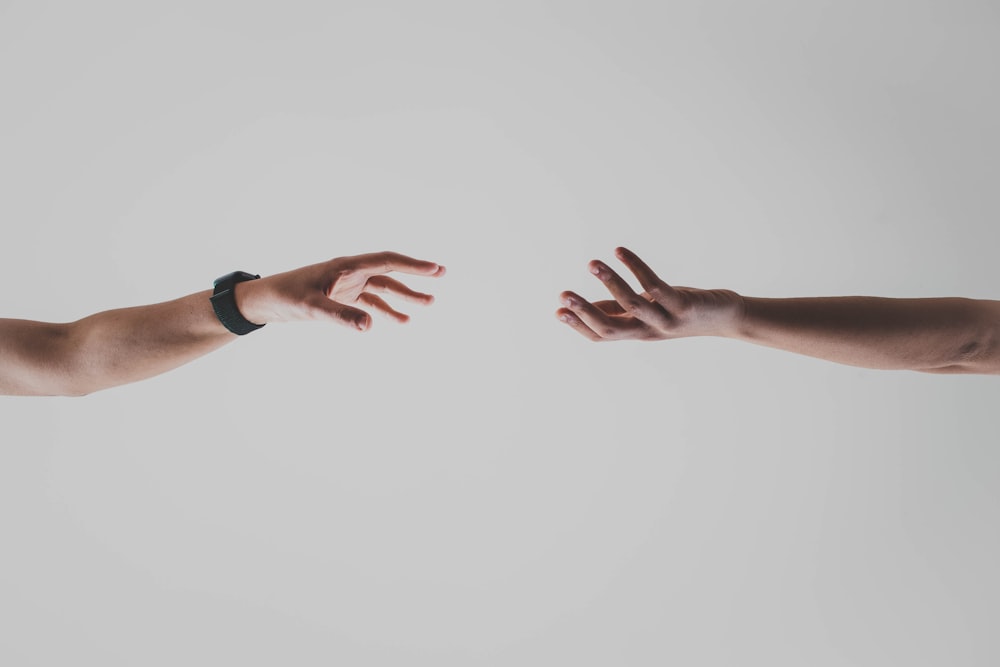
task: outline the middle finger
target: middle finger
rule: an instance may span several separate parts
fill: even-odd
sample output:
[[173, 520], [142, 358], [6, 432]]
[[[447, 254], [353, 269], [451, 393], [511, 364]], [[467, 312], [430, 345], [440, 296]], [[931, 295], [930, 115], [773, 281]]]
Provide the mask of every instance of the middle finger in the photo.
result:
[[625, 280], [606, 264], [598, 260], [593, 260], [589, 267], [592, 273], [602, 282], [624, 311], [634, 317], [657, 328], [663, 329], [670, 325], [670, 316], [657, 304], [637, 294]]

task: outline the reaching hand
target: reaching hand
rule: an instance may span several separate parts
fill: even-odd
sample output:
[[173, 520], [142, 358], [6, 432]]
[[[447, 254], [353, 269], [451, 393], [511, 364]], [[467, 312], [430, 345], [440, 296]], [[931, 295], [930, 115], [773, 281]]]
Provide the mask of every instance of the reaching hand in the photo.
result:
[[596, 260], [589, 263], [590, 272], [602, 281], [614, 299], [594, 302], [589, 302], [574, 292], [567, 291], [560, 294], [564, 307], [557, 311], [558, 318], [592, 341], [632, 339], [641, 340], [657, 340], [704, 335], [729, 335], [738, 328], [745, 309], [742, 297], [730, 290], [705, 290], [683, 287], [673, 287], [662, 281], [637, 255], [622, 247], [615, 250], [616, 257], [635, 275], [645, 292], [637, 294], [622, 277], [603, 262]]
[[439, 277], [445, 274], [445, 267], [436, 263], [416, 259], [393, 252], [382, 252], [338, 258], [260, 279], [239, 284], [236, 289], [237, 307], [249, 321], [262, 324], [275, 321], [328, 320], [363, 331], [371, 327], [371, 316], [355, 304], [382, 312], [400, 322], [408, 322], [409, 316], [396, 310], [378, 295], [389, 294], [417, 304], [426, 305], [433, 302], [433, 296], [413, 290], [387, 274], [394, 271], [415, 275]]

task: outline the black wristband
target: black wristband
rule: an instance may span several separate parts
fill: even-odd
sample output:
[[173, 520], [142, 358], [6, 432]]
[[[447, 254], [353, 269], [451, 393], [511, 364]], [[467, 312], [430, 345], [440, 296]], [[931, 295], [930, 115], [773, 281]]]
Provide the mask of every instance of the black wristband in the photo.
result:
[[244, 335], [263, 327], [263, 324], [257, 324], [249, 321], [240, 313], [235, 300], [235, 285], [242, 282], [259, 279], [259, 275], [250, 274], [242, 271], [235, 271], [215, 280], [213, 297], [210, 297], [214, 310], [221, 323], [231, 332], [238, 335]]

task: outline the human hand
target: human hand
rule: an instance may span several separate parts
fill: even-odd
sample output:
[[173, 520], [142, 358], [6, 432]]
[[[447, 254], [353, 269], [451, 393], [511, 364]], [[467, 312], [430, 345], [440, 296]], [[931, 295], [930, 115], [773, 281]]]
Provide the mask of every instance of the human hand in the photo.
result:
[[260, 324], [282, 321], [311, 320], [331, 321], [363, 331], [371, 327], [371, 315], [355, 304], [376, 310], [400, 322], [408, 322], [409, 316], [396, 310], [377, 294], [390, 294], [416, 304], [427, 305], [433, 302], [434, 296], [413, 290], [385, 273], [397, 272], [432, 277], [444, 276], [445, 267], [433, 262], [418, 260], [392, 251], [338, 258], [237, 285], [235, 295], [238, 309], [249, 321]]
[[589, 265], [590, 271], [602, 282], [615, 299], [589, 302], [572, 291], [563, 292], [560, 297], [564, 307], [557, 310], [558, 318], [592, 341], [632, 339], [641, 340], [657, 340], [704, 335], [724, 336], [735, 335], [746, 310], [741, 296], [731, 290], [705, 290], [683, 287], [672, 287], [663, 281], [637, 256], [626, 248], [618, 247], [615, 252], [616, 256], [635, 276], [645, 291], [638, 295], [614, 270], [602, 262], [594, 259]]

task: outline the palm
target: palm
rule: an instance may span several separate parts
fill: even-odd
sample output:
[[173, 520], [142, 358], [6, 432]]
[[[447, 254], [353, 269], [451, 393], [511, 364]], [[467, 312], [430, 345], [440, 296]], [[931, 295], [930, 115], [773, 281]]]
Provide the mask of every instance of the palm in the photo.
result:
[[644, 291], [638, 293], [619, 275], [605, 263], [594, 259], [590, 264], [590, 272], [602, 282], [614, 299], [590, 302], [571, 290], [562, 293], [561, 298], [564, 307], [557, 310], [557, 316], [592, 341], [629, 339], [654, 340], [704, 335], [722, 335], [738, 326], [744, 307], [742, 298], [734, 292], [727, 290], [707, 290], [683, 287], [673, 287], [663, 281], [635, 254], [624, 248], [617, 248], [616, 255], [637, 278]]
[[[727, 322], [737, 313], [739, 297], [732, 291], [713, 289], [709, 290], [684, 287], [674, 287], [676, 299], [667, 313], [673, 319], [673, 326], [670, 332], [656, 330], [638, 318], [631, 315], [615, 300], [598, 301], [593, 304], [611, 319], [618, 327], [630, 329], [645, 334], [641, 337], [652, 339], [659, 339], [702, 334], [706, 330], [712, 329], [721, 323]], [[650, 303], [659, 306], [656, 300], [647, 292], [642, 292], [641, 296]]]
[[365, 291], [370, 275], [362, 271], [348, 271], [342, 272], [336, 276], [325, 291], [329, 299], [340, 303], [351, 304], [358, 302], [360, 297]]

